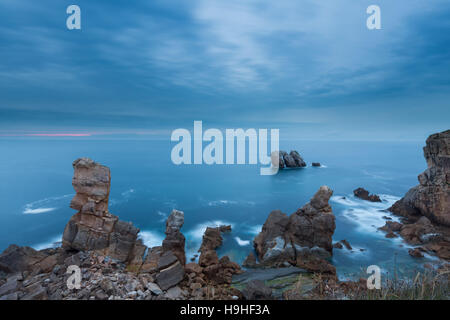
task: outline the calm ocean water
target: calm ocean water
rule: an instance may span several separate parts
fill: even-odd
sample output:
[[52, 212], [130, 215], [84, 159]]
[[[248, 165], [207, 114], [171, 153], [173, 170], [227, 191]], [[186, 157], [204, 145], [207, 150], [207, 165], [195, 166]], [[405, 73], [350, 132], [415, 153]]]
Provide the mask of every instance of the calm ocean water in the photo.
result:
[[[252, 249], [252, 241], [272, 209], [278, 209], [290, 214], [307, 203], [321, 185], [327, 185], [335, 191], [331, 204], [337, 220], [334, 240], [347, 239], [354, 248], [353, 252], [335, 249], [333, 261], [341, 277], [356, 277], [371, 264], [379, 265], [385, 272], [407, 274], [433, 258], [413, 259], [408, 254], [408, 246], [399, 239], [387, 239], [376, 228], [383, 225], [385, 212], [379, 211], [388, 207], [411, 187], [417, 184], [417, 176], [426, 166], [422, 153], [423, 142], [334, 142], [312, 141], [280, 141], [281, 150], [297, 149], [308, 164], [319, 161], [324, 166], [320, 168], [309, 167], [302, 169], [281, 171], [277, 176], [259, 176], [259, 166], [242, 165], [228, 166], [175, 166], [170, 159], [170, 152], [173, 145], [170, 141], [125, 140], [98, 140], [77, 138], [60, 140], [28, 139], [0, 139], [0, 251], [12, 243], [40, 248], [48, 247], [60, 239], [65, 225], [74, 211], [68, 207], [74, 192], [71, 185], [72, 161], [79, 157], [89, 157], [111, 168], [112, 176], [110, 211], [124, 220], [131, 221], [141, 229], [141, 236], [148, 246], [160, 245], [164, 236], [165, 220], [173, 208], [185, 211], [185, 224], [182, 230], [186, 237], [188, 256], [192, 256], [198, 249], [204, 229], [217, 224], [231, 224], [234, 231], [225, 237], [220, 253], [229, 255], [234, 261], [241, 262]], [[351, 196], [352, 190], [360, 186], [383, 196], [383, 204], [373, 204], [355, 199]]]

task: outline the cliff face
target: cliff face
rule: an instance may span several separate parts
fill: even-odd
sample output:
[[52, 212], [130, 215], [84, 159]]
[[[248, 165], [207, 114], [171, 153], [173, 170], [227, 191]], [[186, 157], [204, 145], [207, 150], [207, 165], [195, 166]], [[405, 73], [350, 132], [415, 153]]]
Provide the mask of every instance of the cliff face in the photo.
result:
[[427, 162], [428, 168], [418, 176], [419, 185], [410, 189], [406, 195], [400, 200], [395, 203], [390, 209], [392, 212], [405, 217], [418, 216], [422, 215], [439, 224], [450, 226], [450, 130], [429, 136], [424, 147], [424, 155]]

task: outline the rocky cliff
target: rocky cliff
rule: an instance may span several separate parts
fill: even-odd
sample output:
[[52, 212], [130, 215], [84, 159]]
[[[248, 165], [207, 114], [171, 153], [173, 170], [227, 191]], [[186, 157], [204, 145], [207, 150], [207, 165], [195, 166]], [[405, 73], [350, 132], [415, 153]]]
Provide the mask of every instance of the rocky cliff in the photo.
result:
[[389, 210], [396, 214], [406, 217], [425, 216], [435, 223], [450, 226], [450, 133], [450, 129], [444, 132], [433, 134], [426, 139], [426, 145], [423, 149], [428, 168], [418, 176], [419, 184], [408, 191], [406, 195], [400, 200], [395, 203]]

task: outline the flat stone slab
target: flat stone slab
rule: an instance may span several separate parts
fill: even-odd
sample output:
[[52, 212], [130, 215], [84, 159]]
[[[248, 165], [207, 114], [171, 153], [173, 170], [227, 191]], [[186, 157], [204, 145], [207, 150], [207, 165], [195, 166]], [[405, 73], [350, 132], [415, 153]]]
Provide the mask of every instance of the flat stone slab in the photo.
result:
[[269, 281], [277, 278], [302, 273], [310, 273], [304, 269], [299, 268], [291, 266], [292, 267], [280, 268], [263, 268], [247, 269], [244, 273], [237, 275], [233, 276], [232, 281], [233, 284], [241, 283], [240, 284], [253, 280]]

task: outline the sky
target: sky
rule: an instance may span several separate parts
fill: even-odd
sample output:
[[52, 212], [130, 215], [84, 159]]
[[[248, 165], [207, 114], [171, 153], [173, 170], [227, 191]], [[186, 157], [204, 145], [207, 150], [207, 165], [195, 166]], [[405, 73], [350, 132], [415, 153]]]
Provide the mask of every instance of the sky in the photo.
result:
[[[245, 0], [151, 0], [74, 0], [70, 2], [58, 0], [0, 0], [0, 136], [106, 136], [130, 135], [169, 138], [171, 131], [179, 127], [192, 128], [194, 120], [202, 120], [204, 127], [225, 128], [280, 128], [280, 138], [339, 140], [423, 140], [430, 134], [450, 128], [450, 2], [446, 0], [358, 0], [289, 0], [265, 1]], [[76, 3], [81, 9], [81, 30], [68, 30], [66, 26], [66, 7]], [[381, 7], [381, 30], [370, 30], [366, 27], [367, 7], [373, 4]]]

